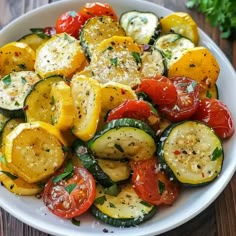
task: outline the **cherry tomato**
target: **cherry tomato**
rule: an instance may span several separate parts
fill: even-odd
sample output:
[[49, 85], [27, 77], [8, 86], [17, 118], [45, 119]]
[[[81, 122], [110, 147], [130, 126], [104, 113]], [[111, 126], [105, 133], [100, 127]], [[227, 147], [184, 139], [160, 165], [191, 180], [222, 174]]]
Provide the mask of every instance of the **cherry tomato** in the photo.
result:
[[[74, 167], [72, 177], [65, 180], [61, 180], [55, 183], [56, 182], [52, 180], [56, 177], [55, 176], [51, 178], [48, 183], [47, 183], [43, 193], [43, 201], [50, 211], [54, 213], [54, 214], [63, 218], [72, 218], [82, 214], [91, 206], [95, 198], [96, 193], [95, 190], [96, 186], [95, 185], [95, 181], [93, 177], [85, 168], [81, 167]], [[64, 172], [59, 172], [56, 176], [57, 176]]]
[[51, 36], [55, 34], [56, 34], [56, 30], [55, 27], [46, 27], [43, 29], [43, 33], [48, 34], [46, 35]]
[[107, 122], [110, 122], [111, 120], [123, 118], [131, 118], [141, 120], [146, 123], [153, 127], [154, 126], [158, 126], [159, 129], [159, 118], [155, 109], [152, 105], [145, 101], [141, 100], [127, 100], [121, 104], [117, 107], [113, 109], [108, 113]]
[[137, 89], [136, 92], [143, 92], [147, 94], [151, 99], [154, 104], [158, 105], [167, 104], [171, 104], [177, 101], [177, 93], [176, 89], [174, 85], [167, 77], [161, 76], [156, 76], [154, 77], [147, 77], [142, 80], [141, 83]]
[[64, 12], [61, 16], [60, 15], [56, 22], [56, 33], [63, 33], [63, 32], [67, 33], [72, 36], [78, 39], [80, 30], [84, 24], [86, 20], [78, 13], [74, 11], [66, 11], [68, 12]]
[[105, 3], [93, 2], [95, 3], [87, 3], [81, 8], [80, 13], [86, 20], [93, 17], [98, 16], [102, 16], [104, 15], [109, 16], [115, 20], [118, 20], [118, 18], [115, 12], [111, 6], [109, 4]]
[[158, 165], [157, 158], [153, 156], [153, 158], [145, 160], [135, 162], [131, 161], [131, 167], [133, 171], [132, 179], [131, 180], [133, 184], [134, 189], [140, 198], [147, 202], [155, 205], [159, 205], [163, 204], [170, 205], [176, 200], [179, 195], [180, 187], [175, 181], [171, 181], [164, 172], [158, 169]]
[[165, 114], [166, 118], [173, 122], [176, 122], [190, 118], [194, 113], [197, 110], [199, 102], [199, 86], [197, 82], [189, 78], [185, 77], [174, 77], [170, 79], [173, 83], [177, 91], [177, 100], [175, 103], [167, 105], [163, 105], [159, 106], [160, 111]]
[[218, 100], [214, 98], [204, 98], [204, 99], [200, 101], [199, 105], [197, 110], [193, 116], [193, 119], [201, 121], [207, 124], [211, 127], [213, 128], [217, 135], [221, 138], [228, 138], [232, 136], [234, 132], [234, 124], [232, 116], [228, 108], [223, 102]]

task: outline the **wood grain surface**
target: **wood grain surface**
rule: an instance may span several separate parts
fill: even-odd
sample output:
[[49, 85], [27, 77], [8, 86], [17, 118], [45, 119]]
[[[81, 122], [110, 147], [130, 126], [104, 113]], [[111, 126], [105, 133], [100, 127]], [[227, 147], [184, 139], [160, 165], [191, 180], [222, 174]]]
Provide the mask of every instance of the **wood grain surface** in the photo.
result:
[[[207, 209], [191, 220], [183, 225], [161, 235], [164, 236], [236, 236], [236, 177], [235, 173], [232, 179], [225, 189], [216, 200]], [[211, 37], [216, 44], [220, 47], [236, 70], [236, 41], [231, 39], [225, 40], [221, 38], [219, 30], [210, 26], [203, 15], [194, 10], [190, 10], [185, 7], [186, 0], [149, 0], [149, 1], [166, 7], [174, 11], [185, 11], [190, 13], [197, 23], [200, 28]], [[52, 2], [47, 0], [0, 0], [0, 29], [12, 20], [30, 10], [42, 5]], [[21, 222], [0, 208], [0, 236], [47, 236], [48, 234], [43, 233]]]

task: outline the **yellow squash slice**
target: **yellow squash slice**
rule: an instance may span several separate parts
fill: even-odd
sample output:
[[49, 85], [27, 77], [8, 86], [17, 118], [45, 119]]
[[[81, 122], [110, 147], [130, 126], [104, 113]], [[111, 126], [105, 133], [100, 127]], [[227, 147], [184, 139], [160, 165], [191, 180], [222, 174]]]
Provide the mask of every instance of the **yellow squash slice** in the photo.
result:
[[85, 56], [83, 51], [78, 40], [71, 36], [65, 33], [60, 34], [55, 35], [45, 43], [38, 48], [36, 52], [35, 70], [37, 71], [42, 78], [46, 77], [50, 75], [57, 75], [55, 74], [66, 76], [64, 77], [69, 77], [83, 64], [85, 60]]
[[72, 95], [74, 103], [75, 109], [75, 114], [73, 131], [75, 135], [85, 141], [86, 141], [92, 138], [96, 131], [99, 119], [99, 115], [101, 110], [101, 88], [98, 82], [92, 78], [81, 75], [74, 75], [71, 81], [71, 85]]
[[102, 127], [105, 123], [105, 119], [107, 115], [108, 112], [122, 103], [126, 100], [131, 99], [136, 99], [137, 97], [135, 93], [131, 88], [131, 87], [126, 85], [111, 81], [101, 85], [102, 100], [102, 104], [99, 121], [99, 128], [103, 128]]
[[[0, 182], [11, 192], [18, 195], [34, 195], [38, 193], [42, 190], [37, 184], [33, 184], [27, 183], [27, 182], [11, 173], [10, 169], [2, 162], [0, 162]], [[3, 156], [2, 152], [0, 155], [3, 157]]]
[[220, 69], [219, 65], [215, 57], [214, 56], [207, 48], [203, 47], [194, 47], [196, 48], [187, 49], [181, 58], [170, 66], [168, 73], [168, 77], [177, 76], [185, 76], [190, 78], [198, 82], [204, 88], [209, 88], [213, 86], [217, 80], [219, 75]]
[[51, 176], [63, 164], [65, 157], [63, 147], [67, 144], [57, 128], [54, 127], [54, 126], [44, 122], [33, 122], [29, 123], [23, 123], [19, 125], [10, 133], [6, 136], [5, 147], [5, 154], [8, 167], [15, 173], [24, 180], [29, 183], [35, 183], [45, 179]]
[[89, 67], [93, 74], [93, 77], [101, 83], [105, 83], [111, 81], [118, 82], [127, 85], [134, 86], [140, 83], [141, 75], [141, 64], [140, 49], [131, 37], [114, 36], [110, 38], [103, 40], [101, 44], [97, 47], [92, 56], [91, 61], [90, 67]]
[[184, 36], [188, 38], [196, 45], [198, 45], [199, 40], [199, 36], [197, 24], [189, 14], [184, 12], [174, 12], [164, 17], [160, 20], [163, 34], [166, 34], [170, 32], [174, 32]]
[[50, 91], [50, 96], [52, 99], [52, 124], [57, 128], [61, 130], [65, 130], [71, 128], [73, 125], [74, 112], [74, 108], [72, 96], [70, 86], [65, 83], [64, 81], [60, 81], [60, 82], [52, 84], [51, 93]]
[[30, 71], [34, 70], [35, 56], [35, 51], [28, 45], [24, 43], [18, 42], [13, 42], [6, 44], [0, 48], [0, 76], [4, 76], [14, 71], [19, 71], [26, 70]]

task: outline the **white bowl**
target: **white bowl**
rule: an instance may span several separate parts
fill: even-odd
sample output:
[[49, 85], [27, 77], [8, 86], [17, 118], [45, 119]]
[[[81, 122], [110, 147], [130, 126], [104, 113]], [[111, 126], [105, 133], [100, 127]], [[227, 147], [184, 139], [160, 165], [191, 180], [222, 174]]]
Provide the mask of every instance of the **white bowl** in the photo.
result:
[[[184, 190], [181, 194], [177, 202], [171, 207], [160, 208], [155, 217], [140, 226], [132, 228], [116, 228], [100, 223], [88, 213], [80, 217], [81, 223], [80, 227], [74, 225], [69, 221], [61, 219], [50, 213], [44, 206], [42, 202], [34, 197], [22, 197], [16, 196], [6, 190], [4, 187], [0, 186], [0, 206], [20, 220], [33, 227], [50, 234], [70, 236], [77, 235], [83, 236], [88, 235], [104, 235], [103, 229], [106, 228], [109, 232], [113, 231], [115, 234], [136, 236], [141, 235], [156, 235], [172, 229], [186, 222], [201, 212], [214, 201], [227, 185], [235, 171], [236, 167], [236, 135], [224, 142], [225, 158], [222, 173], [215, 181], [207, 186], [192, 189]], [[28, 33], [30, 28], [53, 26], [57, 17], [62, 13], [68, 10], [77, 10], [88, 1], [68, 0], [58, 2], [39, 8], [24, 15], [11, 23], [1, 31], [0, 46], [8, 42], [16, 40]], [[233, 104], [236, 99], [236, 75], [234, 70], [230, 63], [223, 53], [207, 35], [200, 30], [201, 44], [209, 48], [218, 60], [221, 70], [219, 79], [217, 83], [219, 90], [220, 98], [230, 109], [234, 118], [236, 117], [236, 106]], [[160, 16], [168, 15], [171, 11], [158, 5], [143, 1], [135, 0], [105, 0], [120, 14], [125, 11], [136, 9], [136, 10], [151, 11]]]

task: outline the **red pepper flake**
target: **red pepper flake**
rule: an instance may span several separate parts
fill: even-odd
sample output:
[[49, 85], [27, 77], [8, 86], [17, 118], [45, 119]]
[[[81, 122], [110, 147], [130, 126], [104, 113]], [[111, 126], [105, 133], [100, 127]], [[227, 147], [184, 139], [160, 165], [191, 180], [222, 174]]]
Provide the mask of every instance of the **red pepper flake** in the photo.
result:
[[19, 52], [15, 52], [15, 56], [17, 57], [21, 54]]
[[25, 111], [28, 110], [28, 105], [24, 106], [23, 110]]
[[126, 94], [126, 90], [122, 88], [121, 89], [121, 93], [122, 95]]
[[202, 178], [206, 177], [205, 176], [203, 172], [200, 174], [202, 174]]
[[174, 153], [176, 155], [178, 155], [182, 153], [178, 150], [175, 150]]

